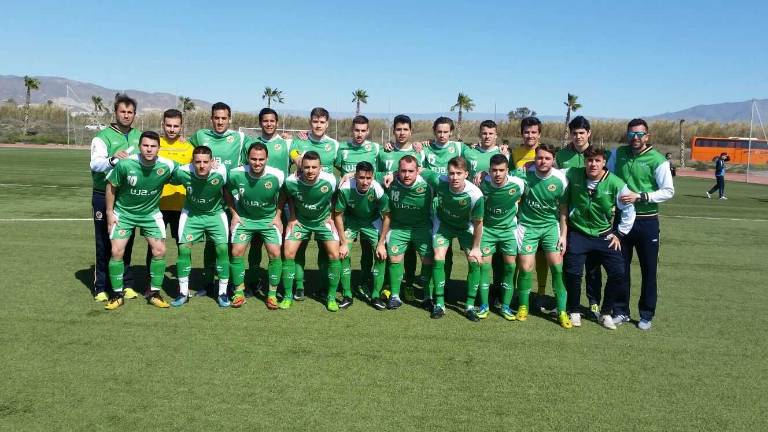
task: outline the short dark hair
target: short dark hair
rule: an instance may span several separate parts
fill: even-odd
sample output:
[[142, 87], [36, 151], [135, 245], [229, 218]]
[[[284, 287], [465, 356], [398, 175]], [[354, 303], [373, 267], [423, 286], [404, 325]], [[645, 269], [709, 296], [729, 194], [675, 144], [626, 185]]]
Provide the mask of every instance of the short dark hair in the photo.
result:
[[353, 125], [358, 124], [369, 124], [369, 120], [366, 116], [362, 115], [358, 115], [353, 118], [352, 123]]
[[113, 105], [114, 111], [117, 111], [118, 105], [123, 104], [127, 106], [132, 106], [135, 112], [137, 109], [137, 104], [136, 100], [123, 93], [117, 93], [115, 97], [114, 106]]
[[374, 170], [373, 166], [370, 162], [366, 161], [362, 161], [356, 164], [356, 172], [373, 172]]
[[581, 116], [577, 116], [571, 120], [568, 126], [569, 131], [573, 131], [577, 129], [584, 129], [590, 132], [591, 128], [589, 121], [585, 117]]
[[311, 110], [310, 114], [310, 118], [315, 117], [319, 117], [317, 118], [323, 117], [327, 119], [328, 120], [330, 120], [330, 115], [327, 109], [320, 107], [316, 107]]
[[263, 143], [259, 142], [254, 142], [249, 146], [248, 150], [247, 155], [250, 155], [250, 152], [254, 150], [259, 150], [264, 151], [268, 156], [268, 150], [266, 146]]
[[183, 117], [182, 112], [176, 109], [169, 109], [163, 112], [163, 120], [164, 120], [168, 118], [178, 118], [183, 120]]
[[546, 151], [546, 152], [550, 153], [554, 158], [556, 151], [553, 145], [541, 143], [536, 149], [536, 153], [540, 150]]
[[490, 158], [489, 165], [491, 166], [504, 164], [508, 169], [509, 165], [509, 161], [505, 155], [499, 153], [494, 155]]
[[630, 120], [628, 124], [627, 125], [627, 130], [629, 131], [632, 127], [639, 126], [644, 126], [647, 132], [649, 129], [647, 122], [644, 119], [640, 118], [636, 118], [631, 120]]
[[262, 121], [264, 116], [271, 114], [274, 115], [276, 120], [279, 120], [279, 117], [277, 113], [274, 109], [270, 108], [264, 108], [262, 109], [261, 109], [258, 115], [258, 121], [260, 122]]
[[418, 167], [418, 162], [416, 158], [412, 155], [410, 154], [406, 154], [399, 159], [398, 164], [398, 168], [403, 162], [410, 163], [416, 163]]
[[318, 153], [315, 151], [311, 150], [303, 154], [302, 161], [312, 160], [316, 160], [320, 161], [320, 157]]
[[398, 114], [400, 115], [395, 116], [393, 120], [393, 129], [398, 124], [407, 124], [411, 129], [412, 127], [412, 122], [410, 117], [406, 115], [402, 114]]
[[466, 171], [468, 171], [468, 164], [466, 159], [460, 156], [456, 156], [456, 157], [451, 158], [448, 162], [447, 166], [457, 168]]
[[590, 158], [593, 158], [597, 156], [602, 156], [604, 160], [605, 159], [606, 159], [605, 153], [605, 149], [599, 148], [593, 145], [590, 145], [583, 153], [584, 159], [586, 160]]
[[485, 120], [480, 123], [480, 129], [484, 128], [488, 128], [497, 129], [497, 124], [492, 120]]
[[208, 146], [202, 145], [194, 148], [192, 155], [196, 155], [201, 154], [207, 155], [212, 157], [212, 151]]
[[228, 112], [228, 116], [231, 117], [231, 110], [230, 106], [223, 102], [217, 102], [212, 105], [211, 110], [211, 115], [213, 116], [215, 111], [220, 110], [225, 110]]
[[541, 132], [542, 130], [542, 123], [537, 117], [531, 116], [527, 117], [526, 117], [521, 120], [520, 128], [521, 134], [522, 134], [526, 127], [536, 126], [538, 127], [538, 131]]
[[438, 125], [444, 124], [448, 124], [452, 132], [455, 128], [453, 120], [447, 117], [441, 116], [436, 119], [433, 123], [432, 130], [435, 131]]
[[160, 140], [160, 138], [157, 132], [151, 131], [146, 131], [142, 133], [140, 137], [139, 142], [145, 138], [147, 138], [157, 142], [159, 146]]

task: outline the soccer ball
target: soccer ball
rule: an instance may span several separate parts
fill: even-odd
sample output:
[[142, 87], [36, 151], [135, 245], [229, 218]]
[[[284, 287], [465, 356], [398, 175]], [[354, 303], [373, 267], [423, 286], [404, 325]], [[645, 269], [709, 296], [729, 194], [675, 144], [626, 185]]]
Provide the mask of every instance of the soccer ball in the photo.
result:
[[299, 157], [302, 154], [296, 149], [294, 149], [290, 151], [290, 155], [289, 153], [291, 159], [295, 159]]

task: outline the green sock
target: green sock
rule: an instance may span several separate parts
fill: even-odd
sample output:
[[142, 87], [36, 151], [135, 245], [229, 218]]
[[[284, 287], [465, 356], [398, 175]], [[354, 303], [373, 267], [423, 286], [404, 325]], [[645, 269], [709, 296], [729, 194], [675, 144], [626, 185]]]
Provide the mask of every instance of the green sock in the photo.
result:
[[564, 284], [563, 279], [563, 275], [562, 264], [555, 264], [550, 266], [550, 269], [552, 277], [552, 285], [553, 289], [556, 299], [558, 312], [566, 311], [567, 303], [567, 293]]
[[480, 283], [479, 281], [480, 302], [481, 306], [488, 306], [489, 300], [489, 289], [491, 277], [491, 263], [482, 263], [480, 266]]
[[404, 269], [404, 265], [402, 261], [397, 263], [389, 263], [390, 285], [391, 296], [399, 296], [402, 280]]
[[150, 263], [150, 288], [154, 290], [161, 288], [164, 280], [166, 266], [166, 262], [164, 257], [153, 257]]
[[517, 285], [519, 301], [520, 306], [524, 306], [528, 307], [529, 303], [529, 295], [531, 290], [532, 280], [532, 272], [519, 269], [519, 273], [518, 286]]
[[341, 283], [343, 295], [345, 297], [352, 297], [351, 284], [351, 259], [349, 255], [344, 258], [340, 260], [341, 264]]
[[123, 289], [123, 283], [124, 263], [122, 259], [118, 260], [114, 259], [110, 259], [108, 266], [108, 272], [113, 291], [117, 292], [121, 292]]
[[376, 260], [373, 266], [373, 284], [371, 298], [374, 299], [379, 298], [383, 287], [385, 270], [386, 261], [380, 260]]
[[424, 279], [424, 298], [433, 298], [434, 294], [433, 268], [433, 264], [422, 264], [422, 275]]
[[284, 259], [282, 267], [282, 279], [284, 291], [284, 299], [292, 299], [293, 285], [296, 275], [296, 271], [297, 267], [294, 259]]
[[218, 244], [215, 246], [216, 256], [216, 266], [217, 274], [220, 280], [228, 280], [230, 276], [230, 272], [229, 251], [228, 244], [224, 243], [225, 244]]
[[502, 304], [506, 306], [510, 306], [514, 292], [515, 285], [514, 282], [515, 278], [514, 277], [516, 268], [516, 264], [512, 263], [511, 264], [505, 263], [504, 266], [504, 277], [502, 285]]
[[444, 297], [445, 283], [445, 261], [441, 260], [435, 260], [433, 268], [433, 277], [435, 288], [435, 301], [438, 306], [444, 306], [445, 301]]
[[336, 300], [336, 293], [339, 282], [341, 270], [341, 264], [338, 259], [332, 260], [329, 259], [327, 262], [328, 280], [328, 289], [327, 300]]
[[191, 261], [192, 249], [191, 245], [187, 243], [179, 246], [178, 252], [177, 269], [177, 278], [184, 278], [189, 277], [191, 270]]
[[465, 306], [466, 310], [475, 306], [475, 299], [478, 291], [480, 279], [480, 264], [476, 262], [469, 262], [469, 270], [467, 276], [467, 300]]
[[231, 278], [233, 285], [237, 288], [243, 285], [245, 277], [245, 260], [243, 256], [233, 256], [230, 261], [230, 270]]
[[282, 267], [282, 260], [280, 256], [273, 258], [269, 258], [268, 265], [269, 289], [268, 296], [276, 296], [277, 288], [280, 282]]
[[213, 242], [207, 241], [204, 246], [203, 265], [203, 278], [205, 285], [213, 283], [214, 279], [215, 272], [216, 266], [216, 255], [215, 246]]

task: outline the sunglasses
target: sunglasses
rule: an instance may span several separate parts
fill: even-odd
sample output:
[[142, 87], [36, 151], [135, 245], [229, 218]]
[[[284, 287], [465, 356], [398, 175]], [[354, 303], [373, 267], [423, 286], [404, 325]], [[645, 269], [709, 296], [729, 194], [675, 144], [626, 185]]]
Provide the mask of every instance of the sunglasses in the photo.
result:
[[628, 139], [641, 138], [641, 139], [649, 133], [645, 132], [635, 132], [629, 131], [631, 132], [627, 132], [627, 135]]

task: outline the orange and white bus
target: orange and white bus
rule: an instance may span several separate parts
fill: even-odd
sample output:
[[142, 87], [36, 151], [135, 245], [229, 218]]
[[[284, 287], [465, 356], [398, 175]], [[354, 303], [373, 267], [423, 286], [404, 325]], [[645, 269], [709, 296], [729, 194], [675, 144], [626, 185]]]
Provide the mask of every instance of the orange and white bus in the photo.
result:
[[768, 164], [768, 141], [764, 140], [752, 139], [750, 147], [749, 138], [733, 137], [724, 138], [708, 137], [693, 137], [691, 141], [691, 159], [695, 161], [710, 162], [716, 157], [724, 152], [728, 154], [732, 164], [747, 164], [749, 149], [751, 148], [751, 156], [748, 161], [752, 164]]

